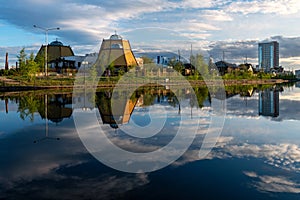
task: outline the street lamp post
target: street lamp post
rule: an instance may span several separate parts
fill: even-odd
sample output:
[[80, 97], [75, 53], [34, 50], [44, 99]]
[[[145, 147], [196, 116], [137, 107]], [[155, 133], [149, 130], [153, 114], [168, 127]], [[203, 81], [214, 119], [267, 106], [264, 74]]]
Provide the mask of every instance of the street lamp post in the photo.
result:
[[88, 67], [89, 62], [87, 61], [83, 61], [82, 64], [84, 67], [84, 86], [87, 84], [85, 83], [86, 81], [85, 82], [86, 76], [86, 64]]
[[86, 105], [86, 66], [90, 65], [89, 64], [89, 62], [87, 61], [83, 61], [82, 64], [84, 68], [83, 67], [84, 73], [84, 107], [81, 109], [86, 110], [87, 110]]
[[59, 27], [53, 28], [46, 28], [35, 25], [32, 26], [35, 28], [37, 28], [42, 30], [45, 31], [45, 43], [46, 41], [45, 50], [45, 76], [46, 76], [48, 75], [47, 70], [47, 54], [48, 38], [48, 31], [53, 30], [60, 30], [60, 29]]

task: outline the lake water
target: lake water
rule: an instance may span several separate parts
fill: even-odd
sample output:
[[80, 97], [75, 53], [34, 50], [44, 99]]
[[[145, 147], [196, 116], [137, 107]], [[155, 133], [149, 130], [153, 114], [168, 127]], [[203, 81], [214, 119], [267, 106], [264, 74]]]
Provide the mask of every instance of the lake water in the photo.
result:
[[[206, 88], [194, 88], [197, 99], [193, 101], [189, 98], [192, 91], [184, 91], [181, 99], [166, 89], [162, 88], [143, 89], [138, 91], [114, 112], [110, 105], [113, 94], [111, 89], [96, 92], [94, 107], [89, 106], [74, 110], [73, 105], [78, 102], [85, 103], [85, 99], [74, 98], [71, 92], [59, 91], [42, 91], [1, 94], [0, 109], [0, 199], [252, 199], [300, 199], [300, 88], [296, 86], [233, 86], [226, 88], [226, 100], [225, 98], [226, 115], [214, 119], [224, 120], [224, 124], [213, 148], [205, 158], [199, 158], [199, 150], [209, 131], [214, 116], [210, 115], [212, 111], [212, 98]], [[93, 143], [93, 148], [88, 146], [85, 142], [89, 135], [80, 134], [78, 121], [74, 120], [77, 113], [90, 113], [94, 114], [109, 140], [120, 149], [139, 154], [144, 154], [155, 151], [172, 142], [181, 126], [185, 127], [185, 132], [187, 139], [192, 135], [186, 130], [197, 130], [185, 153], [163, 167], [157, 167], [159, 163], [154, 156], [145, 156], [149, 165], [156, 160], [152, 172], [130, 173], [115, 169], [120, 166], [109, 165], [110, 159], [124, 159], [128, 166], [136, 167], [125, 158], [102, 148], [103, 162], [94, 153], [94, 149], [102, 145], [101, 141]], [[82, 118], [82, 124], [90, 123], [89, 118]], [[157, 127], [161, 126], [162, 116], [166, 118], [158, 132]], [[186, 120], [190, 123], [181, 123], [180, 120]], [[194, 120], [200, 122], [195, 126]], [[150, 134], [157, 131], [156, 135]]]

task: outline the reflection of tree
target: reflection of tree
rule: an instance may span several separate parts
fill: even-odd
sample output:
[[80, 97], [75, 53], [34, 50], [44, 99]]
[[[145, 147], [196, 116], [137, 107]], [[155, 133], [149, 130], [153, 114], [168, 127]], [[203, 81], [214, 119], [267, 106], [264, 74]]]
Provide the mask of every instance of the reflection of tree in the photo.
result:
[[10, 98], [15, 100], [18, 105], [18, 112], [20, 113], [20, 117], [23, 121], [27, 118], [29, 118], [32, 122], [34, 119], [34, 113], [39, 113], [43, 120], [44, 119], [46, 118], [54, 122], [60, 122], [63, 118], [70, 117], [72, 113], [72, 109], [70, 106], [66, 106], [72, 104], [72, 95], [71, 93], [67, 94], [53, 94], [47, 95], [47, 108], [48, 112], [46, 117], [45, 108], [45, 96], [43, 95], [38, 94], [34, 93], [25, 94], [17, 97], [12, 97]]
[[42, 102], [36, 96], [30, 95], [28, 96], [24, 96], [20, 97], [19, 101], [18, 112], [20, 112], [20, 118], [23, 120], [25, 120], [28, 116], [31, 121], [35, 120], [34, 119], [34, 113], [37, 112], [40, 107], [43, 106]]
[[168, 99], [168, 104], [173, 107], [176, 107], [179, 103], [178, 99], [177, 98], [174, 93], [170, 92], [172, 93], [169, 93], [167, 97]]
[[[201, 109], [204, 105], [204, 103], [205, 101], [205, 99], [206, 101], [209, 96], [208, 88], [206, 87], [195, 87], [197, 88], [193, 88], [197, 99], [198, 105]], [[193, 106], [194, 104], [194, 103], [197, 100], [193, 99], [194, 102], [193, 101]]]
[[153, 95], [148, 93], [145, 93], [143, 97], [144, 102], [144, 106], [148, 106], [153, 105], [155, 100], [156, 96]]

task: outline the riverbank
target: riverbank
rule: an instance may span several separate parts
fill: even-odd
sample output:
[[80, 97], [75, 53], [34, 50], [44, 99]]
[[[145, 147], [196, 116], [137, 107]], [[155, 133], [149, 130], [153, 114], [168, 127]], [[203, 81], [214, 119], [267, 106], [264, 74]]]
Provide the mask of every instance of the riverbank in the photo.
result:
[[[0, 92], [19, 91], [37, 90], [70, 89], [74, 89], [74, 80], [67, 79], [65, 80], [56, 80], [48, 79], [42, 80], [35, 82], [23, 82], [3, 77], [0, 77], [1, 84], [0, 87]], [[188, 80], [192, 87], [210, 86], [224, 84], [224, 86], [239, 85], [258, 85], [269, 84], [267, 85], [286, 83], [293, 82], [289, 80], [277, 79], [234, 79], [236, 80], [230, 79], [224, 80]], [[146, 85], [153, 86], [161, 85], [172, 86], [180, 86], [184, 82], [170, 79], [167, 81], [157, 81], [151, 84]], [[97, 86], [97, 88], [111, 88], [116, 85], [117, 81], [113, 81], [109, 80], [110, 81], [100, 81]], [[136, 86], [136, 82], [130, 82], [122, 85], [132, 87]], [[85, 86], [84, 84], [80, 85], [76, 84], [80, 88], [84, 88]], [[86, 87], [91, 87], [90, 85]]]

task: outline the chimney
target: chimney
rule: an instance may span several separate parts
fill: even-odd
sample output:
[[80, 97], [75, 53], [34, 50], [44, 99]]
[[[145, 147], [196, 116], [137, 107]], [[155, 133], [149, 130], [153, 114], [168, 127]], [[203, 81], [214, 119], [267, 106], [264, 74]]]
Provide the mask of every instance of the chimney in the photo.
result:
[[6, 55], [5, 66], [5, 70], [8, 70], [8, 53], [6, 51]]

